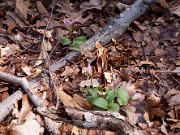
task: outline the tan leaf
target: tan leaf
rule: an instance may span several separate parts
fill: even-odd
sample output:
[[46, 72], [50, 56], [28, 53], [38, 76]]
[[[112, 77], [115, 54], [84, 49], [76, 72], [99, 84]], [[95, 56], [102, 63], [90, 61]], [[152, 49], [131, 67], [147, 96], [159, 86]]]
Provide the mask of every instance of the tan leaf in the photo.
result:
[[41, 14], [48, 14], [48, 12], [44, 6], [41, 1], [36, 1], [36, 4], [38, 9]]
[[67, 66], [66, 65], [65, 70], [61, 75], [62, 76], [67, 76], [78, 75], [78, 74], [80, 70], [77, 65], [76, 66], [70, 67], [71, 66]]
[[98, 81], [95, 79], [88, 79], [90, 80], [81, 81], [80, 86], [81, 87], [89, 86], [98, 87], [100, 85]]
[[85, 2], [81, 4], [81, 8], [83, 9], [87, 9], [85, 10], [90, 9], [95, 9], [93, 8], [101, 10], [103, 6], [104, 7], [105, 6], [107, 2], [105, 1], [107, 0], [90, 0], [89, 2]]
[[76, 103], [80, 105], [83, 109], [90, 110], [92, 110], [92, 105], [84, 98], [76, 94], [74, 94], [73, 99]]
[[6, 56], [7, 57], [11, 55], [13, 53], [10, 47], [4, 47], [6, 48], [1, 48], [1, 57]]
[[22, 70], [25, 72], [23, 73], [27, 73], [25, 74], [29, 76], [32, 74], [31, 71], [32, 68], [28, 66], [24, 65], [26, 66], [22, 67]]
[[167, 4], [166, 0], [160, 0], [160, 4], [163, 8], [168, 9], [168, 2]]
[[66, 94], [62, 89], [62, 86], [61, 86], [57, 89], [58, 91], [58, 97], [65, 106], [67, 106], [81, 108], [73, 99], [70, 95]]
[[25, 123], [21, 125], [15, 125], [12, 127], [15, 132], [16, 130], [17, 134], [26, 135], [36, 135], [43, 134], [44, 132], [44, 127], [41, 127], [41, 126], [38, 122], [35, 117], [35, 114], [31, 112], [27, 115]]
[[26, 20], [27, 18], [27, 14], [29, 10], [30, 2], [27, 0], [16, 0], [16, 9]]
[[136, 108], [132, 107], [128, 107], [128, 109], [126, 110], [128, 117], [128, 121], [133, 125], [134, 125], [138, 122], [138, 118], [142, 115], [140, 113], [136, 113]]
[[52, 48], [51, 43], [48, 41], [44, 40], [44, 42], [42, 42], [40, 54], [37, 61], [36, 61], [35, 65], [37, 66], [41, 64], [42, 64], [42, 59], [46, 59], [48, 56], [47, 50], [48, 51], [50, 51]]
[[23, 124], [25, 121], [26, 116], [27, 116], [32, 109], [33, 107], [33, 105], [30, 100], [29, 100], [27, 95], [24, 95], [22, 98], [22, 107], [20, 111], [20, 114], [18, 118], [18, 124]]

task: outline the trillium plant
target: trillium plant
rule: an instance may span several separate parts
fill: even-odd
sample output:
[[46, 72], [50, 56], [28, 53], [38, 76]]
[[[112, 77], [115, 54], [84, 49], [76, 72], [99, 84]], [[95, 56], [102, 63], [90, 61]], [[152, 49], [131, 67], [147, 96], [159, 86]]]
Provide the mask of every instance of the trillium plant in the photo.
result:
[[101, 111], [105, 110], [115, 112], [119, 111], [120, 107], [120, 106], [127, 105], [130, 99], [130, 97], [126, 89], [122, 88], [121, 87], [114, 90], [112, 89], [107, 89], [105, 93], [103, 92], [104, 90], [103, 88], [99, 86], [100, 87], [92, 88], [89, 87], [85, 89], [85, 92], [89, 93], [87, 97], [86, 97], [89, 102], [94, 105], [94, 110], [101, 110]]
[[[127, 105], [129, 101], [130, 97], [126, 89], [121, 87], [116, 89], [110, 89], [106, 90], [99, 86], [100, 87], [91, 88], [93, 87], [88, 87], [84, 89], [85, 93], [86, 93], [86, 97], [89, 102], [94, 105], [94, 110], [106, 110], [114, 112], [117, 112], [122, 105]], [[93, 72], [92, 68], [90, 64], [88, 64], [88, 65], [85, 69], [87, 75], [92, 79], [92, 76]], [[104, 92], [105, 91], [107, 92]], [[137, 96], [138, 98], [138, 95]]]

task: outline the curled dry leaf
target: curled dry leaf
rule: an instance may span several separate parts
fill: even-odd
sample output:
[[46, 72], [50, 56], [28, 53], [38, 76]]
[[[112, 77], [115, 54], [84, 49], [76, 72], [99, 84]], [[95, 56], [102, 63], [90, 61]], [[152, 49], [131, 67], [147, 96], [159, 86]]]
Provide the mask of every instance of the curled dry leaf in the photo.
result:
[[31, 112], [27, 115], [25, 123], [21, 125], [13, 125], [12, 129], [18, 133], [16, 134], [27, 135], [36, 135], [43, 134], [44, 132], [44, 128], [42, 127], [41, 126], [38, 122], [35, 117], [35, 114]]
[[90, 80], [81, 81], [80, 86], [81, 87], [89, 86], [98, 87], [100, 85], [98, 81], [95, 79], [88, 79]]
[[62, 86], [61, 86], [57, 89], [58, 93], [58, 97], [62, 103], [66, 106], [74, 107], [81, 108], [79, 104], [77, 104], [71, 96], [67, 94], [62, 90]]
[[75, 66], [71, 67], [70, 66], [66, 66], [64, 72], [60, 75], [63, 76], [73, 76], [78, 75], [78, 74], [80, 70], [76, 64]]
[[105, 1], [107, 0], [90, 0], [89, 2], [85, 2], [81, 4], [81, 8], [83, 9], [87, 9], [85, 10], [90, 9], [95, 9], [93, 8], [101, 10], [103, 6], [104, 7], [105, 6], [107, 2]]
[[27, 94], [23, 96], [22, 101], [22, 108], [21, 108], [17, 123], [18, 124], [23, 124], [25, 121], [26, 116], [27, 116], [32, 109], [33, 108], [33, 104], [31, 102], [28, 98]]
[[33, 73], [31, 73], [32, 68], [28, 66], [24, 66], [23, 68], [22, 66], [22, 71], [23, 69], [24, 73], [27, 73], [25, 74], [29, 76]]

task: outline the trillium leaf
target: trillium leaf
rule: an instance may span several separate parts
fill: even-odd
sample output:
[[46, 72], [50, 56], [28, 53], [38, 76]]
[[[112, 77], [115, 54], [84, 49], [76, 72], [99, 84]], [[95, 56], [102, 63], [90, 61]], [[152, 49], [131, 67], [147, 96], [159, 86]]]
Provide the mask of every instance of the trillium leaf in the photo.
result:
[[108, 103], [104, 98], [100, 97], [99, 98], [95, 98], [92, 103], [93, 104], [97, 106], [98, 107], [105, 109], [107, 109]]
[[128, 102], [130, 98], [129, 95], [126, 90], [122, 88], [118, 88], [117, 91], [117, 100], [120, 106], [121, 105], [126, 105]]
[[96, 98], [98, 95], [98, 89], [96, 88], [92, 89], [89, 90], [89, 91], [92, 97]]
[[72, 50], [79, 51], [81, 50], [80, 44], [76, 43], [72, 43], [70, 46]]
[[61, 43], [64, 45], [69, 45], [71, 42], [69, 38], [65, 37], [61, 37]]
[[86, 40], [86, 36], [80, 36], [75, 38], [74, 37], [73, 43], [77, 43], [80, 44], [84, 43], [87, 39]]
[[116, 95], [113, 90], [108, 90], [105, 95], [105, 99], [109, 102], [111, 102], [113, 100], [115, 100], [113, 99], [117, 96]]
[[108, 107], [108, 111], [115, 112], [117, 112], [118, 111], [120, 106], [118, 105], [120, 104], [114, 103], [113, 102], [109, 104]]

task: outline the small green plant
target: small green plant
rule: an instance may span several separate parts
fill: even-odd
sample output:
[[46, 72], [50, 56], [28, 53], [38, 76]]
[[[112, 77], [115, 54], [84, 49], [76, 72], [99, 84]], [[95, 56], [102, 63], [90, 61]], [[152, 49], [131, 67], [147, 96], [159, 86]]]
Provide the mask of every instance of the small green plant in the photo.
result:
[[81, 50], [81, 44], [82, 44], [87, 40], [86, 37], [87, 36], [81, 36], [74, 38], [72, 42], [69, 38], [65, 37], [61, 37], [61, 43], [64, 45], [70, 45], [70, 47], [72, 50], [79, 51]]
[[104, 95], [102, 94], [103, 90], [103, 88], [101, 87], [98, 87], [94, 88], [86, 88], [85, 91], [89, 93], [89, 96], [87, 96], [87, 100], [92, 104], [95, 106], [94, 110], [106, 110], [110, 111], [115, 112], [119, 110], [120, 106], [128, 104], [128, 102], [130, 98], [130, 97], [127, 92], [124, 88], [118, 88], [114, 90], [110, 89], [107, 90]]

